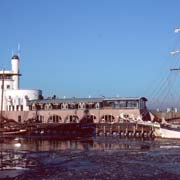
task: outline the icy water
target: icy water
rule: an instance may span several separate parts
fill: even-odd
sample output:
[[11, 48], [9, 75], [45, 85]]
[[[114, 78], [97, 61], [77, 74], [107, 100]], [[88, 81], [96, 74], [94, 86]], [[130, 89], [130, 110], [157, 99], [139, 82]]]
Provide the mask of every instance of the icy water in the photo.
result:
[[120, 179], [124, 180], [128, 179], [132, 180], [151, 179], [161, 179], [176, 180], [180, 179], [180, 140], [166, 140], [158, 139], [154, 140], [142, 139], [123, 139], [116, 137], [97, 137], [97, 138], [69, 140], [55, 139], [46, 138], [42, 139], [38, 138], [8, 138], [0, 139], [0, 155], [1, 159], [0, 164], [0, 179], [17, 180], [58, 180], [62, 179], [66, 180], [93, 179]]

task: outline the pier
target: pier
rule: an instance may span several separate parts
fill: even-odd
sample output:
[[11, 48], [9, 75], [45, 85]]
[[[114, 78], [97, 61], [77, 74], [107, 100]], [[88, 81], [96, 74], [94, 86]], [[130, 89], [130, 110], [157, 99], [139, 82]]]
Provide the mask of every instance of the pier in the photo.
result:
[[99, 136], [114, 136], [131, 137], [154, 137], [154, 131], [155, 131], [152, 126], [146, 126], [142, 124], [132, 123], [123, 123], [109, 124], [105, 123], [107, 124], [96, 124], [96, 135]]

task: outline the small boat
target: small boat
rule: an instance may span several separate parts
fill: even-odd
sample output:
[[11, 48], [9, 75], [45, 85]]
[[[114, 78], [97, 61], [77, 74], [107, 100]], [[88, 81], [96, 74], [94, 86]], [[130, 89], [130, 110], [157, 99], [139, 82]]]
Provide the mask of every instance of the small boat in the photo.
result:
[[16, 122], [16, 121], [12, 119], [8, 119], [1, 115], [0, 122], [0, 137], [4, 136], [13, 135], [22, 135], [26, 133], [27, 131], [27, 129], [26, 128], [22, 126], [23, 125]]
[[28, 131], [25, 129], [19, 129], [9, 130], [2, 128], [0, 130], [0, 136], [13, 135], [22, 135], [26, 133]]

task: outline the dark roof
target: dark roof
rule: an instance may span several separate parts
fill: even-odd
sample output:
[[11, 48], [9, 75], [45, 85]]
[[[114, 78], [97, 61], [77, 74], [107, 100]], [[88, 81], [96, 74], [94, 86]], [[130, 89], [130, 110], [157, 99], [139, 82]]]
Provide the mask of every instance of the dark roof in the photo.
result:
[[17, 55], [13, 55], [11, 59], [18, 59], [19, 61], [19, 56]]
[[105, 99], [101, 98], [66, 98], [62, 99], [50, 99], [36, 100], [32, 100], [29, 102], [30, 104], [37, 103], [42, 103], [40, 104], [49, 103], [73, 103], [86, 102], [90, 102], [88, 103], [93, 102], [101, 102]]
[[57, 99], [59, 98], [55, 99], [51, 99], [35, 100], [31, 100], [29, 101], [29, 105], [35, 103], [45, 104], [46, 103], [75, 103], [86, 102], [91, 103], [96, 102], [111, 101], [126, 100], [137, 100], [144, 99], [142, 100], [146, 101], [148, 100], [144, 97], [113, 97], [107, 98], [103, 97], [101, 98], [69, 98]]

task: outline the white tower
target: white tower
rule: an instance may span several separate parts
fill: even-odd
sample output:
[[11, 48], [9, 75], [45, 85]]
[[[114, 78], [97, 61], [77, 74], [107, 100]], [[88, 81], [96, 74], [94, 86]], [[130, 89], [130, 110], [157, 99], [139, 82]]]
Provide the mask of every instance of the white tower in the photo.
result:
[[20, 76], [19, 71], [19, 60], [20, 60], [18, 56], [16, 55], [14, 55], [11, 60], [12, 70], [13, 74], [14, 73], [12, 77], [13, 81], [14, 81], [13, 84], [13, 89], [17, 90], [18, 88], [19, 90], [19, 74]]

